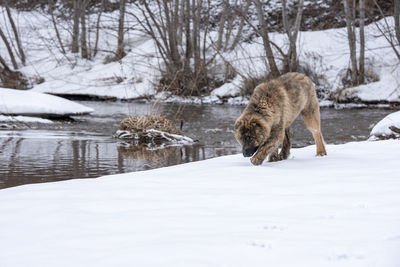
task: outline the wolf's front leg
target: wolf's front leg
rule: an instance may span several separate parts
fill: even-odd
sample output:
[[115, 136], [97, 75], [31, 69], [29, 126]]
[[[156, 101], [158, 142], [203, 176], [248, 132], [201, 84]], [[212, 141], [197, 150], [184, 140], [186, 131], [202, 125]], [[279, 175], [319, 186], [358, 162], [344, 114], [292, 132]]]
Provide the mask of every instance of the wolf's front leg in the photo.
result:
[[279, 146], [283, 141], [284, 137], [284, 131], [281, 127], [276, 129], [272, 129], [271, 132], [270, 136], [264, 144], [260, 146], [256, 153], [255, 154], [251, 159], [251, 163], [254, 165], [261, 165], [268, 155], [273, 152], [277, 150]]

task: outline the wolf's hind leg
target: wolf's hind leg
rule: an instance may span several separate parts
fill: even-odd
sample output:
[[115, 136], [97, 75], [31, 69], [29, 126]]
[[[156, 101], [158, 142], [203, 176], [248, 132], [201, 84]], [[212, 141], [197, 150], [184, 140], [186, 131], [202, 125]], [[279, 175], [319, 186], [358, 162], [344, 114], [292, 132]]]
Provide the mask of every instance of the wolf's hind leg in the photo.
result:
[[321, 130], [320, 125], [320, 115], [318, 103], [314, 103], [309, 109], [304, 111], [301, 113], [303, 121], [305, 122], [307, 128], [312, 134], [316, 144], [316, 156], [323, 156], [327, 155]]

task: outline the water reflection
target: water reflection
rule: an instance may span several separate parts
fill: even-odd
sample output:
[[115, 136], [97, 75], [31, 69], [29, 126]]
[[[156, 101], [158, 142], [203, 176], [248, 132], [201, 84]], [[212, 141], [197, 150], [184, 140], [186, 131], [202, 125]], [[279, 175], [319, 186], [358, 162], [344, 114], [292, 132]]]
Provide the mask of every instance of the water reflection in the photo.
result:
[[[138, 115], [147, 114], [151, 108], [151, 104], [135, 103], [125, 103], [83, 102], [88, 106], [92, 107], [97, 111], [93, 115], [76, 118], [77, 122], [57, 122], [51, 125], [32, 125], [27, 129], [6, 129], [0, 130], [0, 189], [23, 184], [56, 181], [74, 178], [96, 177], [111, 174], [145, 170], [195, 161], [231, 154], [240, 153], [240, 148], [233, 137], [233, 123], [243, 110], [241, 106], [187, 105], [181, 113], [180, 106], [175, 104], [166, 104], [159, 107], [169, 118], [176, 118], [177, 122], [184, 121], [183, 130], [187, 136], [200, 141], [193, 146], [171, 147], [160, 149], [133, 146], [112, 137], [122, 119], [130, 115]], [[356, 140], [362, 140], [366, 139], [372, 126], [391, 111], [383, 110], [345, 110], [323, 109], [321, 113], [323, 134], [327, 143], [341, 143]], [[312, 135], [306, 130], [301, 120], [296, 120], [292, 128], [293, 142], [294, 147], [304, 146], [313, 143]]]
[[127, 165], [131, 167], [134, 166], [136, 170], [143, 169], [151, 169], [156, 168], [160, 166], [168, 166], [195, 161], [206, 159], [205, 147], [197, 145], [189, 146], [172, 146], [161, 148], [142, 146], [120, 145], [122, 146], [118, 146], [118, 151], [121, 156], [126, 160]]

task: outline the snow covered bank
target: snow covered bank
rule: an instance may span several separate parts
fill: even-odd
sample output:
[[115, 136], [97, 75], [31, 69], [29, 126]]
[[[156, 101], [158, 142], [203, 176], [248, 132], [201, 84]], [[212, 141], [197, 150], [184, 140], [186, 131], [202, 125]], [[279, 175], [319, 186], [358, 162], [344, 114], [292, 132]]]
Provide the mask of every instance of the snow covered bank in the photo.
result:
[[[25, 51], [30, 62], [19, 70], [31, 77], [43, 77], [44, 83], [34, 85], [34, 91], [65, 95], [81, 95], [103, 98], [134, 99], [152, 97], [163, 98], [157, 95], [156, 88], [161, 77], [160, 68], [163, 65], [153, 41], [137, 26], [137, 22], [130, 17], [125, 23], [133, 29], [126, 33], [125, 42], [127, 55], [119, 62], [104, 63], [111, 53], [101, 52], [92, 60], [84, 60], [71, 53], [61, 54], [54, 42], [56, 34], [48, 27], [50, 19], [39, 12], [14, 12], [14, 17], [18, 19], [21, 38], [24, 47], [31, 47]], [[349, 51], [346, 28], [339, 28], [320, 31], [305, 31], [299, 33], [298, 48], [300, 63], [323, 77], [324, 86], [330, 93], [343, 88], [341, 76], [349, 66]], [[368, 103], [393, 102], [400, 103], [400, 67], [392, 49], [373, 22], [365, 28], [366, 38], [366, 54], [367, 70], [372, 69], [381, 79], [377, 82], [345, 90], [341, 95], [344, 101], [355, 100]], [[227, 62], [239, 73], [234, 80], [214, 90], [211, 95], [202, 99], [196, 98], [183, 99], [179, 98], [166, 99], [166, 101], [176, 101], [200, 103], [222, 103], [241, 104], [246, 103], [246, 99], [239, 97], [242, 80], [242, 76], [265, 76], [265, 54], [261, 37], [248, 42], [243, 42], [233, 51], [228, 51], [217, 57], [213, 67], [218, 70]], [[116, 33], [119, 11], [110, 13], [101, 22], [99, 45], [99, 51], [114, 51], [117, 37]], [[287, 50], [287, 36], [281, 33], [271, 33], [271, 38], [282, 50]], [[69, 26], [63, 21], [59, 21], [59, 30], [64, 43], [70, 43]], [[393, 16], [377, 22], [384, 30], [386, 25], [393, 27]], [[88, 21], [93, 24], [97, 19], [97, 14], [88, 15]], [[127, 5], [127, 12], [140, 12], [132, 5]], [[5, 46], [0, 46], [0, 53], [8, 54]], [[0, 26], [6, 28], [10, 26], [4, 21], [0, 20]], [[87, 36], [94, 43], [95, 34]], [[217, 32], [211, 32], [209, 37], [218, 36]], [[214, 40], [206, 39], [211, 47]]]
[[93, 109], [60, 97], [50, 95], [36, 92], [0, 88], [0, 114], [24, 115], [29, 116], [68, 116], [88, 114], [94, 111]]
[[400, 111], [399, 111], [391, 114], [390, 114], [376, 124], [371, 131], [370, 135], [370, 139], [372, 140], [381, 139], [396, 138], [400, 138]]
[[36, 117], [22, 116], [8, 116], [0, 115], [0, 122], [22, 123], [45, 123], [49, 124], [53, 123], [53, 121], [46, 119]]
[[314, 158], [315, 146], [292, 150], [290, 160], [254, 166], [239, 154], [204, 161], [148, 171], [103, 177], [98, 179], [74, 180], [63, 182], [21, 186], [0, 191], [0, 258], [2, 267], [29, 266], [241, 266], [306, 266], [310, 267], [333, 266], [374, 266], [397, 267], [400, 263], [400, 165], [398, 160], [400, 155], [400, 142], [396, 140], [374, 142], [362, 142], [327, 146], [328, 157]]

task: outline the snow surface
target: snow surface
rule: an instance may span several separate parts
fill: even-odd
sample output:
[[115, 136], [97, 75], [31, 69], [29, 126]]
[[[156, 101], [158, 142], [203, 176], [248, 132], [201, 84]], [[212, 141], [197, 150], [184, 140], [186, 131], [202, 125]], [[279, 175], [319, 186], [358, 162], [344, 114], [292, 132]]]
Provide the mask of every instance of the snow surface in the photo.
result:
[[96, 179], [87, 179], [23, 186], [0, 190], [0, 261], [2, 267], [35, 266], [174, 266], [230, 266], [288, 266], [327, 267], [331, 266], [368, 267], [400, 267], [400, 142], [396, 140], [373, 142], [359, 142], [327, 146], [328, 157], [315, 157], [315, 146], [292, 150], [289, 160], [253, 167], [248, 159], [238, 155], [229, 156], [148, 171], [109, 176]]
[[219, 98], [236, 97], [240, 95], [241, 93], [240, 89], [242, 81], [243, 80], [239, 77], [237, 77], [231, 82], [229, 82], [224, 84], [218, 88], [214, 89], [211, 93], [211, 97], [215, 96]]
[[388, 115], [376, 124], [371, 131], [370, 135], [373, 140], [376, 137], [387, 137], [393, 135], [399, 137], [400, 137], [400, 134], [393, 131], [389, 128], [389, 127], [393, 126], [400, 129], [400, 111], [398, 111]]
[[39, 116], [45, 115], [46, 116], [65, 116], [89, 114], [94, 111], [93, 109], [85, 106], [60, 97], [55, 96], [31, 91], [26, 91], [10, 89], [0, 88], [0, 114], [24, 115]]

